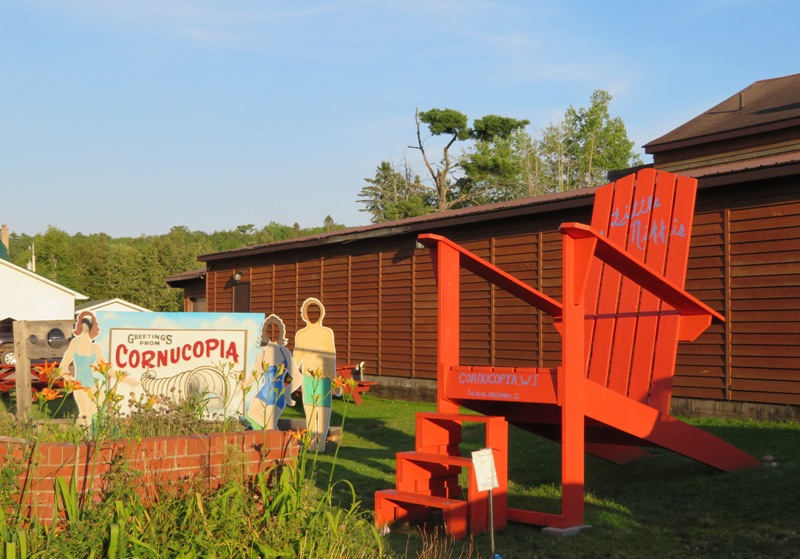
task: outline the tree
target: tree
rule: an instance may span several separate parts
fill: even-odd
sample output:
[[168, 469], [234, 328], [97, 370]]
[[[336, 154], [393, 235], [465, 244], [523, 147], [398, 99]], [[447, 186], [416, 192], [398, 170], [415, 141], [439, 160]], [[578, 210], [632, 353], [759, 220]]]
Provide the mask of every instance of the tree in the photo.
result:
[[634, 142], [628, 139], [625, 125], [620, 117], [610, 117], [609, 108], [612, 97], [608, 92], [596, 89], [590, 97], [590, 107], [577, 109], [571, 106], [567, 110], [563, 121], [545, 128], [541, 139], [539, 155], [542, 163], [544, 181], [549, 191], [561, 191], [604, 184], [608, 171], [642, 164], [640, 156], [633, 151]]
[[[490, 182], [469, 179], [469, 169], [475, 174], [495, 171], [505, 166], [514, 166], [509, 160], [498, 153], [470, 161], [460, 157], [453, 157], [450, 150], [456, 141], [475, 140], [478, 146], [490, 149], [500, 147], [510, 140], [515, 131], [521, 130], [529, 124], [529, 120], [521, 120], [495, 115], [488, 115], [475, 120], [472, 128], [469, 129], [467, 116], [458, 111], [446, 108], [421, 112], [417, 109], [416, 116], [417, 145], [433, 183], [432, 204], [438, 211], [481, 203], [492, 196], [486, 190], [496, 188]], [[445, 136], [450, 138], [442, 149], [442, 159], [437, 163], [432, 163], [427, 154], [421, 131], [421, 123], [427, 124], [431, 136]], [[458, 178], [454, 175], [457, 170], [467, 163], [466, 176]]]
[[37, 235], [34, 239], [34, 244], [37, 262], [37, 273], [49, 279], [72, 289], [77, 289], [72, 281], [72, 265], [70, 236], [62, 230], [50, 225], [43, 235]]
[[537, 165], [534, 155], [533, 139], [520, 127], [516, 127], [507, 134], [497, 134], [485, 139], [476, 139], [474, 146], [462, 155], [461, 166], [465, 174], [455, 182], [459, 192], [465, 198], [470, 195], [469, 201], [473, 204], [483, 204], [507, 201], [537, 194], [535, 187], [534, 173]]
[[372, 222], [376, 223], [406, 218], [429, 213], [434, 209], [428, 204], [428, 195], [425, 186], [421, 184], [419, 177], [412, 178], [411, 168], [406, 164], [402, 171], [398, 171], [392, 162], [384, 161], [377, 167], [375, 178], [364, 178], [367, 185], [362, 188], [359, 194], [360, 201], [365, 207], [360, 210], [372, 214]]

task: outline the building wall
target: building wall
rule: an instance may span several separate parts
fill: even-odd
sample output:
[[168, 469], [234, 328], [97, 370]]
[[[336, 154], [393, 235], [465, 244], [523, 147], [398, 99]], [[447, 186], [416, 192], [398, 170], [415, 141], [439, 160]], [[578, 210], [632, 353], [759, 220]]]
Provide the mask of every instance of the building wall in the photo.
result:
[[75, 298], [73, 294], [38, 280], [7, 266], [0, 266], [0, 318], [10, 317], [19, 320], [37, 320], [70, 319], [74, 317]]
[[[800, 405], [800, 194], [794, 177], [699, 190], [686, 288], [728, 318], [726, 324], [714, 325], [695, 342], [680, 344], [673, 394], [678, 397]], [[416, 232], [297, 250], [208, 262], [207, 298], [209, 311], [231, 311], [231, 277], [234, 269], [243, 272], [243, 280], [251, 283], [251, 311], [279, 314], [285, 321], [290, 338], [300, 326], [299, 309], [305, 297], [319, 297], [327, 307], [324, 323], [336, 333], [337, 357], [340, 361], [366, 361], [369, 373], [390, 377], [435, 379], [436, 361], [436, 282], [427, 250], [415, 250]], [[560, 338], [548, 317], [463, 270], [462, 275], [461, 355], [463, 364], [499, 366], [555, 366], [561, 362]], [[589, 222], [591, 206], [584, 207], [441, 227], [432, 219], [429, 231], [445, 235], [554, 298], [560, 300], [561, 258], [559, 224], [566, 221]]]

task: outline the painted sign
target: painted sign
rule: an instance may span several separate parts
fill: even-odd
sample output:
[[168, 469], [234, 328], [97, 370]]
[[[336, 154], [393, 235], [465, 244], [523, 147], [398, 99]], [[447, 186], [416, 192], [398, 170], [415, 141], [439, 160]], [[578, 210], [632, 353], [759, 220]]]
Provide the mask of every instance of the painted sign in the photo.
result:
[[643, 251], [648, 240], [654, 244], [667, 244], [667, 237], [687, 237], [687, 225], [674, 218], [670, 226], [664, 218], [650, 218], [650, 213], [656, 213], [652, 210], [662, 207], [658, 198], [650, 196], [638, 200], [634, 200], [632, 209], [627, 203], [622, 211], [618, 206], [612, 211], [610, 227], [629, 227], [630, 244]]
[[241, 379], [250, 373], [255, 364], [259, 348], [257, 344], [264, 315], [256, 313], [148, 313], [99, 311], [96, 317], [100, 330], [96, 343], [112, 371], [123, 371], [128, 374], [125, 395], [135, 401], [142, 397], [158, 396], [179, 399], [193, 395], [201, 396], [206, 400], [206, 414], [241, 415], [246, 406], [245, 395], [240, 388]]
[[447, 380], [445, 389], [447, 397], [456, 400], [486, 400], [516, 402], [540, 402], [546, 400], [556, 401], [556, 390], [555, 385], [556, 375], [554, 370], [533, 368], [513, 368], [455, 367], [446, 373]]

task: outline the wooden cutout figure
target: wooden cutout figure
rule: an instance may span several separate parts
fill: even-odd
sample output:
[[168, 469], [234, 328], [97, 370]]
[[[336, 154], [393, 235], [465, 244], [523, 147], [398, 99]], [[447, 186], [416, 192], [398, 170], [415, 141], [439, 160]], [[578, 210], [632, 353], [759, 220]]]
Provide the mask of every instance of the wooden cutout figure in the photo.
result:
[[77, 317], [73, 326], [73, 336], [60, 362], [61, 376], [67, 383], [78, 383], [72, 392], [79, 411], [76, 423], [83, 426], [90, 426], [97, 417], [98, 407], [105, 402], [105, 392], [111, 384], [118, 394], [126, 394], [128, 389], [139, 385], [139, 381], [126, 376], [112, 382], [106, 377], [108, 365], [105, 360], [101, 346], [94, 342], [100, 334], [100, 326], [94, 314], [89, 311], [82, 311]]
[[[286, 405], [293, 406], [295, 402], [291, 397], [292, 393], [302, 385], [302, 376], [289, 350], [285, 347], [287, 343], [285, 326], [282, 320], [274, 314], [270, 314], [263, 323], [258, 345], [262, 348], [257, 357], [254, 372], [241, 382], [242, 390], [262, 376], [264, 383], [252, 399], [247, 409], [247, 419], [259, 428], [273, 430], [278, 429], [278, 420]], [[277, 336], [273, 339], [270, 334], [273, 326], [278, 328]], [[291, 377], [290, 384], [286, 385], [287, 374]]]
[[[324, 450], [330, 422], [332, 399], [332, 381], [336, 374], [335, 345], [333, 331], [321, 324], [326, 310], [318, 298], [307, 298], [301, 306], [301, 316], [306, 326], [297, 332], [295, 338], [294, 359], [302, 371], [303, 383], [303, 400], [308, 429], [311, 435], [311, 449], [320, 451]], [[319, 316], [316, 322], [309, 318], [309, 309], [315, 306], [318, 308]]]
[[61, 361], [61, 377], [67, 382], [78, 382], [85, 390], [76, 388], [73, 393], [79, 412], [77, 420], [78, 425], [90, 425], [93, 417], [97, 412], [97, 407], [94, 371], [92, 367], [100, 364], [104, 359], [102, 348], [94, 342], [100, 333], [100, 327], [93, 313], [86, 311], [79, 313], [73, 326], [73, 336]]

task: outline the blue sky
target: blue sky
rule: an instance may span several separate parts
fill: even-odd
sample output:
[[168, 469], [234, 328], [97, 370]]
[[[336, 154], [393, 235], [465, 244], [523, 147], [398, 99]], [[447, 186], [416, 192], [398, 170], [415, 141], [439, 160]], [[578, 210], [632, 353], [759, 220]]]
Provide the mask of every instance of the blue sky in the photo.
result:
[[353, 0], [329, 1], [209, 0], [0, 0], [0, 220], [16, 232], [33, 234], [53, 225], [71, 234], [104, 232], [114, 237], [162, 234], [177, 225], [208, 232], [273, 221], [307, 227], [322, 224], [326, 214], [349, 226], [369, 223], [355, 199], [381, 160], [408, 161], [423, 173], [414, 151], [414, 109], [455, 108], [474, 118], [493, 113], [531, 120], [531, 133], [560, 119], [568, 106], [587, 107], [592, 90], [604, 89], [612, 93], [611, 115], [622, 117], [637, 147], [655, 139], [757, 80], [800, 72], [800, 4], [792, 0], [559, 1]]

